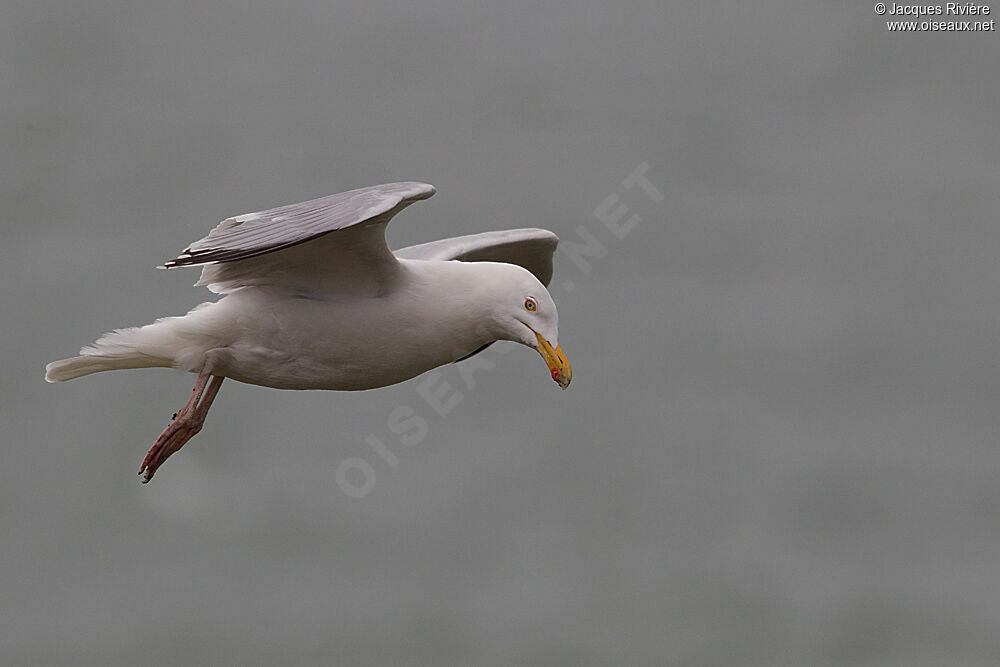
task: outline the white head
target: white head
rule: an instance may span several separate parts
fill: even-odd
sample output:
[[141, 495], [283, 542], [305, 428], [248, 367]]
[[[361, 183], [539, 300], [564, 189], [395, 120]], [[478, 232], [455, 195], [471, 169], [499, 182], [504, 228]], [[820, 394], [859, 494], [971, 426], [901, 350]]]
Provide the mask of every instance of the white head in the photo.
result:
[[554, 301], [545, 286], [529, 271], [519, 266], [509, 264], [476, 262], [477, 266], [485, 268], [488, 263], [490, 267], [489, 293], [493, 320], [498, 326], [497, 335], [499, 339], [514, 341], [537, 350], [549, 366], [551, 377], [564, 389], [569, 385], [572, 378], [572, 368], [562, 351], [558, 338], [558, 314]]

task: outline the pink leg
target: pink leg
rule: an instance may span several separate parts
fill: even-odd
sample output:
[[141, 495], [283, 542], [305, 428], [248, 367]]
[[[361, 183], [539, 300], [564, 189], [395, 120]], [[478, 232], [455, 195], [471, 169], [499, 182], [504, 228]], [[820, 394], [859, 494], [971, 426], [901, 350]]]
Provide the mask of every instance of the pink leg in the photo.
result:
[[143, 483], [149, 482], [159, 467], [169, 456], [178, 450], [201, 430], [209, 409], [223, 382], [223, 377], [214, 376], [207, 370], [203, 369], [199, 374], [190, 398], [183, 408], [177, 413], [169, 425], [161, 434], [147, 453], [140, 466], [139, 474], [144, 476]]

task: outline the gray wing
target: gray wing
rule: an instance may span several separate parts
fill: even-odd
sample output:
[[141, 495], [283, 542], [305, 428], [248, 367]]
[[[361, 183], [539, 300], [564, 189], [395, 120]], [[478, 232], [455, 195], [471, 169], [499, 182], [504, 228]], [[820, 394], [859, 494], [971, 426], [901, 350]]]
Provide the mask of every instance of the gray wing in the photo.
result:
[[553, 257], [559, 238], [553, 233], [544, 229], [527, 228], [510, 230], [495, 231], [446, 239], [404, 248], [394, 251], [396, 257], [402, 259], [482, 261], [502, 262], [519, 265], [530, 271], [545, 285], [549, 284], [553, 271]]
[[377, 280], [395, 268], [397, 262], [385, 243], [384, 230], [390, 219], [412, 203], [432, 196], [436, 189], [427, 183], [403, 182], [366, 187], [313, 200], [233, 217], [224, 220], [204, 238], [192, 244], [176, 258], [164, 263], [164, 268], [205, 264], [198, 285], [208, 285], [212, 291], [225, 292], [248, 284], [264, 284], [315, 288], [318, 282], [333, 282]]

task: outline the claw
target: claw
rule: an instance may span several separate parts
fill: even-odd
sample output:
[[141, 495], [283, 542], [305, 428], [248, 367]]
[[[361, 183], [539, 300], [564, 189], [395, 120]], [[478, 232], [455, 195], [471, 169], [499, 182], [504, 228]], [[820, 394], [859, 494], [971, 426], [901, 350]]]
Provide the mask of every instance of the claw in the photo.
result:
[[148, 451], [140, 465], [138, 474], [144, 477], [142, 484], [148, 483], [165, 460], [178, 450], [201, 430], [210, 407], [223, 381], [223, 377], [213, 376], [206, 370], [202, 370], [199, 374], [195, 387], [188, 402], [181, 410], [174, 414], [170, 422]]

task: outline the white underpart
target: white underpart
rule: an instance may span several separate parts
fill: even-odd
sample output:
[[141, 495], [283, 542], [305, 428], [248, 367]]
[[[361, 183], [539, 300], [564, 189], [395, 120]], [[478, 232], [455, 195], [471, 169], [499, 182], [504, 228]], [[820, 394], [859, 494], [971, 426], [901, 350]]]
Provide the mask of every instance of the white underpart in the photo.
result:
[[81, 357], [49, 365], [46, 379], [58, 381], [98, 371], [134, 367], [168, 366], [194, 372], [207, 365], [214, 374], [253, 384], [285, 389], [322, 389], [359, 390], [394, 384], [456, 360], [495, 340], [509, 339], [533, 346], [531, 331], [514, 320], [522, 293], [543, 294], [552, 318], [540, 317], [533, 327], [557, 345], [557, 321], [545, 288], [526, 270], [509, 264], [403, 260], [401, 275], [390, 293], [322, 297], [291, 292], [284, 288], [249, 286], [234, 291], [215, 303], [204, 303], [183, 316], [163, 318], [147, 326], [113, 331], [81, 351]]

